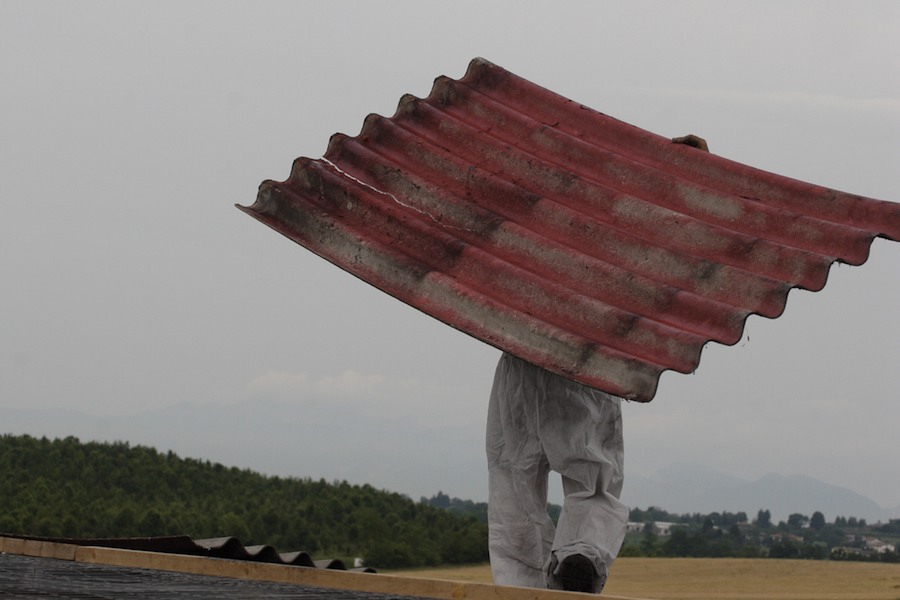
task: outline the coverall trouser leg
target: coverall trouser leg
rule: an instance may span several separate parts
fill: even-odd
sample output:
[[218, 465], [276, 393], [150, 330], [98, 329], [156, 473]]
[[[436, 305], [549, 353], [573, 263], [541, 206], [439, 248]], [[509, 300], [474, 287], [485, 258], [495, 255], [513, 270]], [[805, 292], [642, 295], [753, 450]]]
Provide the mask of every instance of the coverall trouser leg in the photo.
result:
[[[489, 475], [489, 547], [495, 584], [562, 589], [554, 576], [557, 567], [568, 555], [579, 554], [589, 558], [598, 576], [597, 593], [602, 588], [607, 572], [623, 541], [628, 517], [628, 508], [619, 501], [623, 480], [623, 442], [620, 399], [537, 367], [505, 353], [498, 364], [490, 399], [486, 441]], [[546, 511], [548, 473], [551, 469], [561, 474], [565, 499], [556, 529]]]

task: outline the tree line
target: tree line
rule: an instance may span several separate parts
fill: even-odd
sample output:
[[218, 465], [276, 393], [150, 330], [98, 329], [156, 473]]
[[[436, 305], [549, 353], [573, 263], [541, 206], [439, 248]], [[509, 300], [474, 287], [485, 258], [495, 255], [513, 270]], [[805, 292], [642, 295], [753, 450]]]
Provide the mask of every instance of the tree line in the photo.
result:
[[[885, 524], [869, 525], [863, 518], [837, 516], [832, 523], [827, 523], [823, 513], [816, 511], [810, 516], [794, 512], [784, 521], [773, 523], [770, 510], [761, 509], [752, 521], [745, 512], [724, 512], [675, 514], [656, 507], [630, 509], [630, 523], [642, 524], [639, 531], [629, 532], [620, 556], [667, 557], [719, 557], [819, 559], [900, 562], [900, 519], [894, 519]], [[430, 498], [422, 498], [421, 502], [487, 523], [487, 504], [458, 499], [440, 492]], [[870, 547], [871, 541], [878, 538], [895, 546], [893, 551], [877, 551]], [[550, 503], [548, 511], [555, 524], [561, 510], [560, 506]], [[659, 531], [659, 523], [665, 523], [669, 529], [664, 534]]]
[[483, 562], [488, 560], [486, 524], [472, 517], [458, 514], [369, 486], [304, 478], [284, 478], [162, 452], [152, 448], [124, 443], [82, 442], [73, 437], [52, 440], [24, 435], [1, 435], [0, 440], [0, 533], [69, 538], [143, 537], [187, 534], [195, 539], [234, 536], [246, 545], [268, 544], [283, 552], [302, 550], [317, 558], [364, 558], [368, 565], [383, 568]]
[[[745, 512], [677, 515], [652, 507], [644, 511], [632, 509], [631, 521], [644, 524], [641, 531], [628, 535], [620, 556], [723, 557], [817, 559], [900, 562], [900, 519], [894, 519], [885, 524], [868, 525], [865, 519], [839, 516], [829, 524], [822, 512], [816, 511], [810, 516], [794, 513], [785, 521], [774, 524], [769, 510], [759, 510], [755, 520], [750, 520]], [[668, 535], [660, 535], [658, 522], [670, 523]], [[877, 542], [889, 543], [887, 547], [873, 545]]]
[[[302, 549], [317, 558], [364, 559], [371, 567], [391, 568], [487, 562], [487, 504], [452, 498], [442, 492], [416, 502], [403, 495], [345, 482], [267, 476], [251, 471], [123, 443], [82, 442], [73, 437], [52, 440], [24, 435], [1, 435], [0, 440], [0, 533], [70, 538], [143, 537], [187, 534], [195, 539], [234, 536], [246, 545], [268, 544], [283, 552]], [[768, 510], [760, 510], [753, 521], [745, 513], [675, 514], [655, 507], [631, 510], [630, 521], [644, 524], [641, 531], [628, 534], [621, 556], [759, 557], [899, 561], [898, 552], [866, 552], [866, 540], [878, 536], [900, 548], [900, 520], [870, 526], [862, 519], [839, 517], [829, 524], [819, 511], [810, 516], [794, 514], [775, 525]], [[668, 535], [660, 535], [653, 525], [659, 521], [676, 524]], [[547, 509], [555, 522], [562, 507], [551, 504]]]

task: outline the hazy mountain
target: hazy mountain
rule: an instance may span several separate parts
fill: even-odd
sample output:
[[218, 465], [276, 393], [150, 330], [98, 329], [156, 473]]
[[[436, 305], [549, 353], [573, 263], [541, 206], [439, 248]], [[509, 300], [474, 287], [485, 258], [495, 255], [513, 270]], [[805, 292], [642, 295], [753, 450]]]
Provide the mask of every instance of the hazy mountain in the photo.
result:
[[881, 507], [870, 499], [846, 488], [828, 484], [805, 475], [790, 475], [768, 474], [754, 481], [747, 481], [699, 464], [674, 464], [648, 477], [631, 474], [627, 476], [623, 500], [630, 505], [645, 508], [653, 505], [675, 513], [707, 513], [715, 511], [744, 512], [752, 519], [760, 509], [771, 510], [773, 521], [786, 520], [790, 513], [800, 513], [808, 516], [817, 511], [821, 511], [829, 522], [837, 516], [864, 518], [871, 523], [900, 517], [900, 507], [889, 509]]

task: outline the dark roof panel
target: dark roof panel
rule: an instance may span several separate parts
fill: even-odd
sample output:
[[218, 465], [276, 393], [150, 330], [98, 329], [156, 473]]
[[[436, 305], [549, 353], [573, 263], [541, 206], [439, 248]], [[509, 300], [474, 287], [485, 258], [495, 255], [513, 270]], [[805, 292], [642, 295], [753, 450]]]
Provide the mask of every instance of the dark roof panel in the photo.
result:
[[423, 595], [402, 596], [392, 593], [378, 593], [274, 581], [248, 579], [240, 575], [220, 576], [161, 570], [151, 561], [143, 568], [128, 567], [0, 553], [0, 594], [5, 599], [54, 598], [58, 600], [108, 599], [201, 600], [215, 599], [240, 600], [256, 598], [291, 600], [422, 600]]
[[900, 206], [808, 184], [748, 167], [628, 125], [558, 95], [477, 58], [461, 80], [439, 77], [427, 99], [404, 96], [394, 117], [368, 116], [358, 137], [334, 135], [322, 160], [297, 159], [287, 182], [263, 182], [255, 205], [242, 209], [286, 236], [378, 288], [452, 326], [512, 354], [586, 384], [635, 400], [650, 401], [662, 370], [694, 371], [705, 342], [736, 343], [748, 315], [780, 316], [790, 288], [822, 289], [832, 262], [863, 264], [876, 235], [900, 241]]
[[[23, 540], [80, 546], [87, 546], [206, 557], [269, 563], [339, 570], [348, 570], [343, 561], [336, 559], [313, 560], [307, 552], [303, 551], [280, 553], [273, 547], [268, 545], [245, 546], [239, 539], [231, 536], [203, 539], [194, 539], [186, 535], [120, 538], [64, 538], [0, 534], [0, 536], [15, 540]], [[349, 570], [360, 572], [376, 572], [370, 567], [357, 567]]]

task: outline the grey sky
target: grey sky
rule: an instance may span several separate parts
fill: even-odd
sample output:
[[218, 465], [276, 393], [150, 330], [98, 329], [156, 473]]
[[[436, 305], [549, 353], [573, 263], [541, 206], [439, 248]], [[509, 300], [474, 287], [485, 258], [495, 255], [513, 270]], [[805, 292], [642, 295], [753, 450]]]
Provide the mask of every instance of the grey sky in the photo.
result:
[[[620, 3], [584, 2], [56, 3], [0, 2], [0, 283], [0, 409], [67, 409], [108, 418], [149, 413], [138, 442], [269, 472], [364, 481], [417, 497], [438, 491], [483, 501], [487, 493], [481, 440], [490, 383], [499, 352], [384, 295], [260, 225], [232, 206], [251, 203], [261, 179], [285, 179], [295, 156], [320, 157], [332, 132], [357, 133], [367, 113], [391, 114], [403, 93], [426, 96], [436, 75], [462, 76], [469, 60], [477, 55], [607, 114], [666, 136], [701, 134], [716, 154], [795, 178], [881, 199], [900, 201], [900, 4], [889, 2]], [[664, 374], [654, 402], [625, 408], [628, 471], [648, 473], [677, 461], [700, 462], [748, 479], [768, 473], [802, 473], [854, 489], [886, 506], [900, 505], [900, 481], [896, 466], [900, 401], [900, 244], [878, 240], [863, 267], [836, 266], [823, 293], [792, 292], [785, 315], [775, 321], [751, 317], [744, 340], [732, 349], [710, 344], [695, 375]], [[169, 407], [180, 421], [166, 425], [151, 414]], [[277, 423], [251, 417], [277, 406]], [[112, 427], [97, 434], [115, 440], [124, 433]]]

